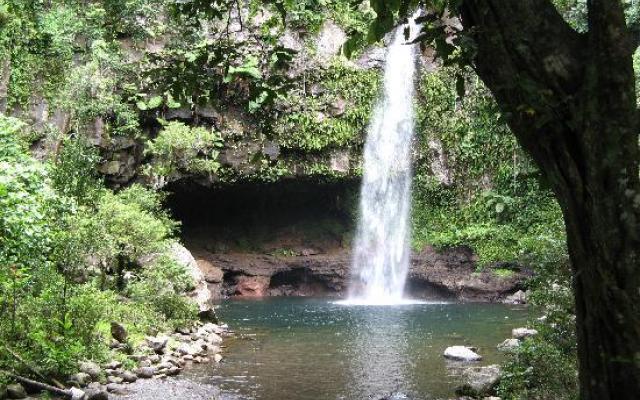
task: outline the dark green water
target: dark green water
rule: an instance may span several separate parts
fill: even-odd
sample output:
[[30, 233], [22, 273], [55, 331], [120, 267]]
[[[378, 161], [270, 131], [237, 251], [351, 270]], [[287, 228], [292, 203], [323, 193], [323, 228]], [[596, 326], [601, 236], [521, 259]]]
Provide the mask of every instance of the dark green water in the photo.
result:
[[235, 300], [222, 303], [218, 311], [220, 317], [238, 333], [239, 338], [227, 341], [223, 363], [216, 367], [204, 366], [195, 372], [200, 378], [220, 386], [226, 398], [272, 400], [370, 399], [392, 394], [398, 399], [434, 399], [451, 397], [458, 380], [461, 364], [445, 360], [442, 356], [445, 347], [453, 345], [474, 345], [485, 359], [474, 366], [499, 362], [503, 358], [495, 346], [509, 336], [512, 328], [524, 325], [527, 316], [526, 309], [498, 304], [429, 304], [394, 306], [347, 306], [337, 305], [326, 299], [292, 298], [271, 298], [262, 300]]

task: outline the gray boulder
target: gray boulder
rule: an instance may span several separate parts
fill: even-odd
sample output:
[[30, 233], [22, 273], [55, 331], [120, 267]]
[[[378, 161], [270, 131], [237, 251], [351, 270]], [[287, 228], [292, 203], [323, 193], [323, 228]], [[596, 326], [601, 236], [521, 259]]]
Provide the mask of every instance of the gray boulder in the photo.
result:
[[21, 384], [17, 383], [15, 384], [11, 384], [7, 385], [6, 392], [7, 390], [7, 397], [10, 399], [23, 399], [27, 397], [27, 394], [25, 389]]
[[471, 367], [464, 370], [462, 374], [463, 378], [463, 384], [456, 389], [456, 394], [464, 396], [481, 397], [493, 395], [500, 378], [500, 369], [498, 365], [488, 365], [490, 366], [475, 367]]

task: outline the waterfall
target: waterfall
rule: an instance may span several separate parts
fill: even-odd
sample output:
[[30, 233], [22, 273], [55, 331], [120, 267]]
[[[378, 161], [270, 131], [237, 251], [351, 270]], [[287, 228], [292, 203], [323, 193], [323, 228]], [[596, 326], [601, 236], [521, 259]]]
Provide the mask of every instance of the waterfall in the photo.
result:
[[[348, 302], [363, 304], [394, 304], [401, 303], [410, 260], [410, 204], [412, 169], [411, 164], [411, 148], [414, 126], [413, 104], [415, 61], [416, 54], [415, 45], [406, 44], [403, 25], [396, 29], [392, 42], [388, 48], [385, 60], [383, 97], [378, 101], [372, 121], [368, 129], [364, 153], [364, 166], [360, 202], [360, 212], [353, 252], [352, 269], [352, 278]], [[410, 25], [411, 34], [415, 35], [415, 27]]]

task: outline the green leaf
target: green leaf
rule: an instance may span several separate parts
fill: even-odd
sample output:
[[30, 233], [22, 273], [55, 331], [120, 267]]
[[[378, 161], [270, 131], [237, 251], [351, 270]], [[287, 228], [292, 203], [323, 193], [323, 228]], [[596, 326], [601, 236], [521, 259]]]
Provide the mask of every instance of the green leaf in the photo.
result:
[[148, 110], [149, 109], [153, 109], [157, 108], [162, 105], [163, 101], [163, 98], [160, 96], [153, 96], [147, 103]]

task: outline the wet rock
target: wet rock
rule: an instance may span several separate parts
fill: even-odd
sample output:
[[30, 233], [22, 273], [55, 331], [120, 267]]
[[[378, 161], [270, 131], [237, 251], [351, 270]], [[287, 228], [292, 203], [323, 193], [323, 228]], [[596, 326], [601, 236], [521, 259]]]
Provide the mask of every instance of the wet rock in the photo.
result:
[[124, 371], [120, 376], [124, 382], [131, 383], [135, 382], [137, 379], [137, 375], [130, 371]]
[[503, 303], [510, 304], [526, 304], [527, 298], [526, 294], [523, 290], [518, 290], [518, 291], [511, 295], [506, 297], [503, 301]]
[[497, 349], [501, 351], [512, 351], [520, 346], [520, 342], [518, 339], [510, 338], [497, 345]]
[[17, 383], [15, 384], [11, 384], [7, 385], [6, 391], [7, 393], [7, 397], [10, 399], [23, 399], [27, 397], [27, 394], [25, 389], [21, 384]]
[[121, 343], [125, 343], [127, 342], [128, 334], [126, 328], [121, 324], [117, 322], [113, 321], [111, 323], [111, 333], [113, 338], [117, 341]]
[[162, 337], [148, 337], [147, 336], [146, 341], [149, 346], [155, 353], [160, 354], [164, 354], [167, 343], [169, 338], [165, 336], [160, 336]]
[[464, 383], [456, 389], [456, 394], [477, 397], [492, 395], [500, 379], [500, 368], [496, 365], [488, 365], [490, 366], [476, 367], [469, 368], [463, 371], [463, 377]]
[[471, 348], [464, 346], [452, 346], [445, 349], [444, 356], [446, 358], [459, 361], [478, 361], [482, 359], [482, 356], [474, 352]]
[[84, 373], [88, 374], [91, 378], [95, 379], [99, 378], [101, 372], [101, 368], [100, 367], [97, 363], [89, 361], [79, 362], [79, 370]]
[[154, 377], [153, 376], [157, 370], [153, 367], [141, 367], [135, 370], [136, 375], [140, 378], [147, 379]]
[[538, 334], [538, 330], [522, 327], [520, 328], [516, 328], [512, 330], [512, 337], [516, 339], [523, 339]]

